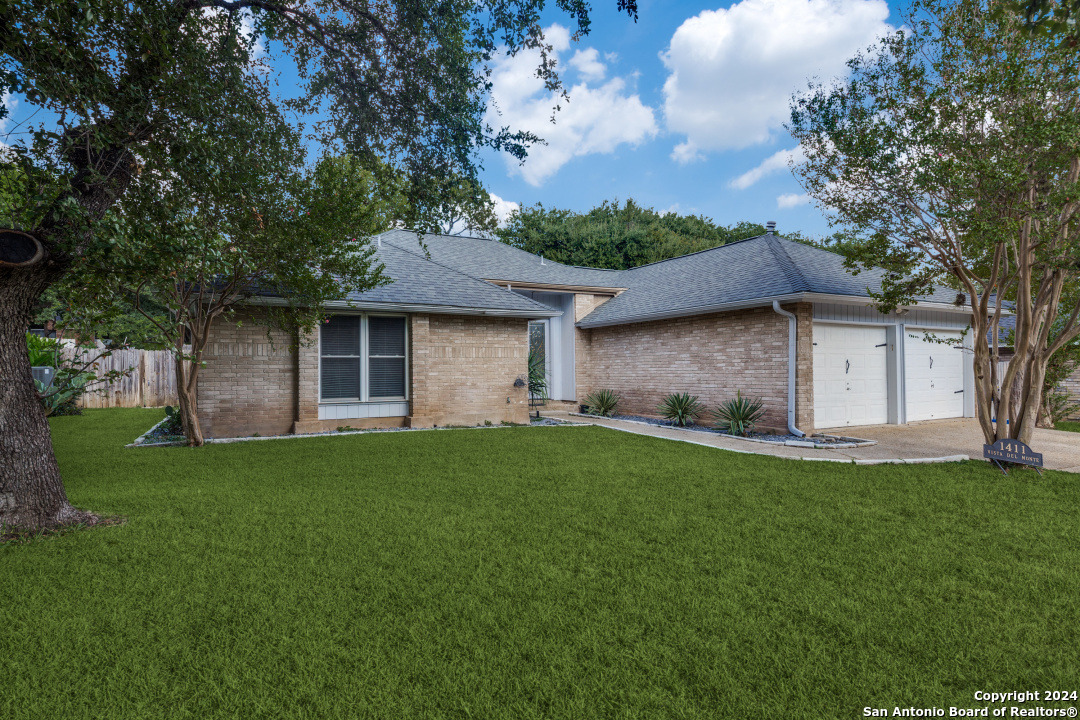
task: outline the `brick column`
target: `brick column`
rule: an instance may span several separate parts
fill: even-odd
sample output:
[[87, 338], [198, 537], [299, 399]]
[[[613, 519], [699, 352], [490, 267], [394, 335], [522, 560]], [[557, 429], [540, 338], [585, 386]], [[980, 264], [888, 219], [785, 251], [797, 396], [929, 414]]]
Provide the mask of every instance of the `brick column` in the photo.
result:
[[797, 320], [796, 366], [796, 427], [810, 434], [814, 429], [813, 332], [813, 303], [799, 303], [792, 307], [785, 308], [795, 313]]
[[298, 331], [296, 356], [297, 400], [297, 414], [293, 432], [298, 433], [316, 432], [320, 431], [318, 413], [319, 383], [319, 356], [318, 333], [317, 329], [310, 332]]
[[430, 316], [426, 314], [415, 314], [410, 316], [410, 349], [410, 414], [406, 421], [409, 427], [430, 427], [433, 423], [432, 416], [435, 412], [430, 384], [431, 362]]

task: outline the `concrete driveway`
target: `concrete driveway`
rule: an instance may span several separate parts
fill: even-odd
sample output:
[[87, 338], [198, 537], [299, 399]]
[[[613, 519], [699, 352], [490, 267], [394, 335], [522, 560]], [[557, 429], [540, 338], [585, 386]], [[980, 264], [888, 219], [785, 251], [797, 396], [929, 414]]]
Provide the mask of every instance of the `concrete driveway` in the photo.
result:
[[[983, 459], [983, 437], [977, 421], [973, 419], [927, 421], [902, 425], [883, 425], [852, 427], [825, 431], [829, 433], [876, 441], [876, 445], [858, 448], [828, 449], [805, 448], [747, 441], [699, 431], [657, 426], [638, 422], [583, 416], [560, 411], [547, 411], [544, 415], [574, 422], [592, 424], [633, 433], [709, 446], [732, 451], [808, 460], [852, 462], [867, 464], [886, 462], [937, 462], [967, 459]], [[1080, 473], [1080, 433], [1038, 429], [1031, 444], [1034, 451], [1043, 454], [1045, 468]]]
[[[919, 422], [902, 425], [883, 425], [844, 428], [841, 434], [878, 441], [878, 445], [865, 449], [891, 452], [893, 457], [939, 456], [963, 454], [973, 458], [982, 458], [984, 440], [978, 421], [973, 419], [956, 419]], [[1045, 468], [1080, 473], [1080, 433], [1042, 429], [1035, 429], [1030, 445], [1034, 451], [1043, 454]]]

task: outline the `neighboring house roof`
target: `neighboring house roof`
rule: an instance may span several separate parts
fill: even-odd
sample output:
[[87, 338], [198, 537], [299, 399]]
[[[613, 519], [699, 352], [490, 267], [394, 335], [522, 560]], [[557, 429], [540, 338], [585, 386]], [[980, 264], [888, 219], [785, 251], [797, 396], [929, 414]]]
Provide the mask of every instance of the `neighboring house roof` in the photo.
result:
[[497, 240], [463, 236], [425, 235], [422, 246], [415, 232], [407, 230], [391, 230], [377, 236], [383, 243], [421, 254], [427, 254], [433, 261], [456, 269], [473, 277], [494, 281], [552, 286], [602, 288], [617, 290], [625, 287], [620, 280], [621, 271], [571, 266], [545, 259]]
[[[759, 304], [772, 299], [790, 300], [802, 295], [869, 297], [867, 287], [879, 292], [885, 271], [880, 269], [865, 270], [856, 275], [844, 266], [844, 258], [838, 254], [772, 235], [766, 234], [695, 253], [628, 270], [621, 277], [628, 289], [622, 294], [599, 306], [579, 323], [583, 327], [609, 325], [717, 311], [731, 306]], [[939, 289], [921, 301], [952, 306], [958, 294], [948, 289]]]

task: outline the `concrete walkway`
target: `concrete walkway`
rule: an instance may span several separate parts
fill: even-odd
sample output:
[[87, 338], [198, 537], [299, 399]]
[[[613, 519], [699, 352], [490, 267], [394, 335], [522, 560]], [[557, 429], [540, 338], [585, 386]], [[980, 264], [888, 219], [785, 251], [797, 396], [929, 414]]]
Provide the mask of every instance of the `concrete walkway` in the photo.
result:
[[[657, 426], [639, 422], [573, 415], [567, 412], [551, 411], [543, 415], [575, 422], [583, 422], [633, 433], [693, 443], [732, 451], [807, 460], [843, 462], [862, 464], [943, 462], [982, 458], [982, 432], [974, 419], [930, 421], [899, 426], [891, 425], [844, 428], [835, 432], [846, 436], [877, 441], [876, 445], [858, 448], [830, 449], [816, 449], [751, 442], [704, 432]], [[1043, 454], [1046, 468], [1080, 473], [1080, 433], [1037, 429], [1031, 444], [1034, 450]]]

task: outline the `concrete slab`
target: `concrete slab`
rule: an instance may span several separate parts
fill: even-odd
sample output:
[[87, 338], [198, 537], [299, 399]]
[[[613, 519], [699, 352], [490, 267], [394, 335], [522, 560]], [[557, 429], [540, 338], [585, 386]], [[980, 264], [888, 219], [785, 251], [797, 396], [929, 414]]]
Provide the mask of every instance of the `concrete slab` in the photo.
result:
[[[909, 463], [954, 462], [966, 459], [982, 459], [983, 436], [975, 419], [929, 421], [899, 425], [868, 426], [843, 428], [843, 435], [877, 441], [876, 445], [855, 448], [821, 449], [810, 447], [797, 447], [745, 441], [716, 434], [606, 418], [571, 416], [567, 412], [551, 411], [543, 415], [597, 425], [628, 432], [714, 447], [731, 451], [797, 459], [854, 462], [860, 465]], [[1080, 473], [1080, 433], [1037, 429], [1031, 444], [1034, 450], [1043, 454], [1046, 468]]]

